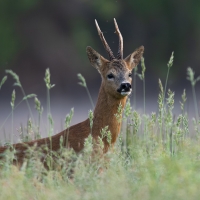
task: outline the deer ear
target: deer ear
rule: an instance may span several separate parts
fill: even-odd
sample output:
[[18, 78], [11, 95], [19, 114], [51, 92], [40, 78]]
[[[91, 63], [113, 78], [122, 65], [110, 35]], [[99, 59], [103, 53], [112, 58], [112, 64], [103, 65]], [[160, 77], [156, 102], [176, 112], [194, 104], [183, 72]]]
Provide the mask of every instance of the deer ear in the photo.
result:
[[124, 60], [127, 64], [131, 70], [136, 66], [138, 65], [140, 61], [142, 56], [143, 56], [144, 50], [144, 46], [140, 46], [140, 47], [136, 49], [133, 53], [126, 57]]
[[94, 67], [100, 72], [102, 67], [106, 62], [110, 62], [102, 56], [91, 47], [89, 45], [86, 49], [87, 55], [92, 66]]

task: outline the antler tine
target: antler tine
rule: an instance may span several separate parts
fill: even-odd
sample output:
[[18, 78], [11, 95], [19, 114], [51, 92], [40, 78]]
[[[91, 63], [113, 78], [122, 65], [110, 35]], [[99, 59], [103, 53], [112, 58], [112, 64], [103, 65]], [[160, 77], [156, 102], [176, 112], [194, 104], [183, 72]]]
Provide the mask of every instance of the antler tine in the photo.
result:
[[123, 38], [119, 29], [115, 18], [114, 17], [114, 21], [116, 32], [119, 38], [119, 47], [118, 48], [117, 59], [123, 59]]
[[111, 60], [115, 59], [115, 58], [112, 51], [111, 50], [105, 39], [103, 34], [100, 29], [96, 19], [95, 18], [95, 22], [97, 29], [98, 33], [102, 42], [104, 46], [104, 47], [108, 54], [110, 59]]

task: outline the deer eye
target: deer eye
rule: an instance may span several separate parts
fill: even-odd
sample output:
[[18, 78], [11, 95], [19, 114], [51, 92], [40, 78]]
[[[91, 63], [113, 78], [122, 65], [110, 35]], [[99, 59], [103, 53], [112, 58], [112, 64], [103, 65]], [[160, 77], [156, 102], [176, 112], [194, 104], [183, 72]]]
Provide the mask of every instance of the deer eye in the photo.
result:
[[132, 73], [129, 73], [129, 77], [132, 77]]
[[114, 77], [115, 76], [111, 73], [112, 74], [108, 74], [107, 77], [109, 79], [113, 79]]

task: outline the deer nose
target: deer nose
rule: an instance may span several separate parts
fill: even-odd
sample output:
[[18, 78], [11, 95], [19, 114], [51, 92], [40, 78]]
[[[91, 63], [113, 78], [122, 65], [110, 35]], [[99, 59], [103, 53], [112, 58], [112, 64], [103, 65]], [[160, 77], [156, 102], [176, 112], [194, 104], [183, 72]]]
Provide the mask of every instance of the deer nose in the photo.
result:
[[121, 86], [122, 89], [126, 90], [130, 90], [131, 88], [131, 87], [130, 83], [122, 83]]
[[121, 93], [122, 92], [129, 92], [131, 88], [131, 84], [129, 83], [122, 83], [120, 87], [117, 91]]

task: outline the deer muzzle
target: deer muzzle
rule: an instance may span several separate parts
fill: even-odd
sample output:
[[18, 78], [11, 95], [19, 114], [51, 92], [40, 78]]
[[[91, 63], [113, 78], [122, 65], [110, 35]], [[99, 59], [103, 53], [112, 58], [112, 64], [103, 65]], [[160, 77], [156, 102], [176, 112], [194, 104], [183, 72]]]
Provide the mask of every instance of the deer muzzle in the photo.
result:
[[127, 82], [125, 83], [121, 83], [120, 87], [121, 88], [117, 89], [117, 93], [118, 91], [122, 96], [126, 96], [131, 94], [132, 91], [131, 84]]

